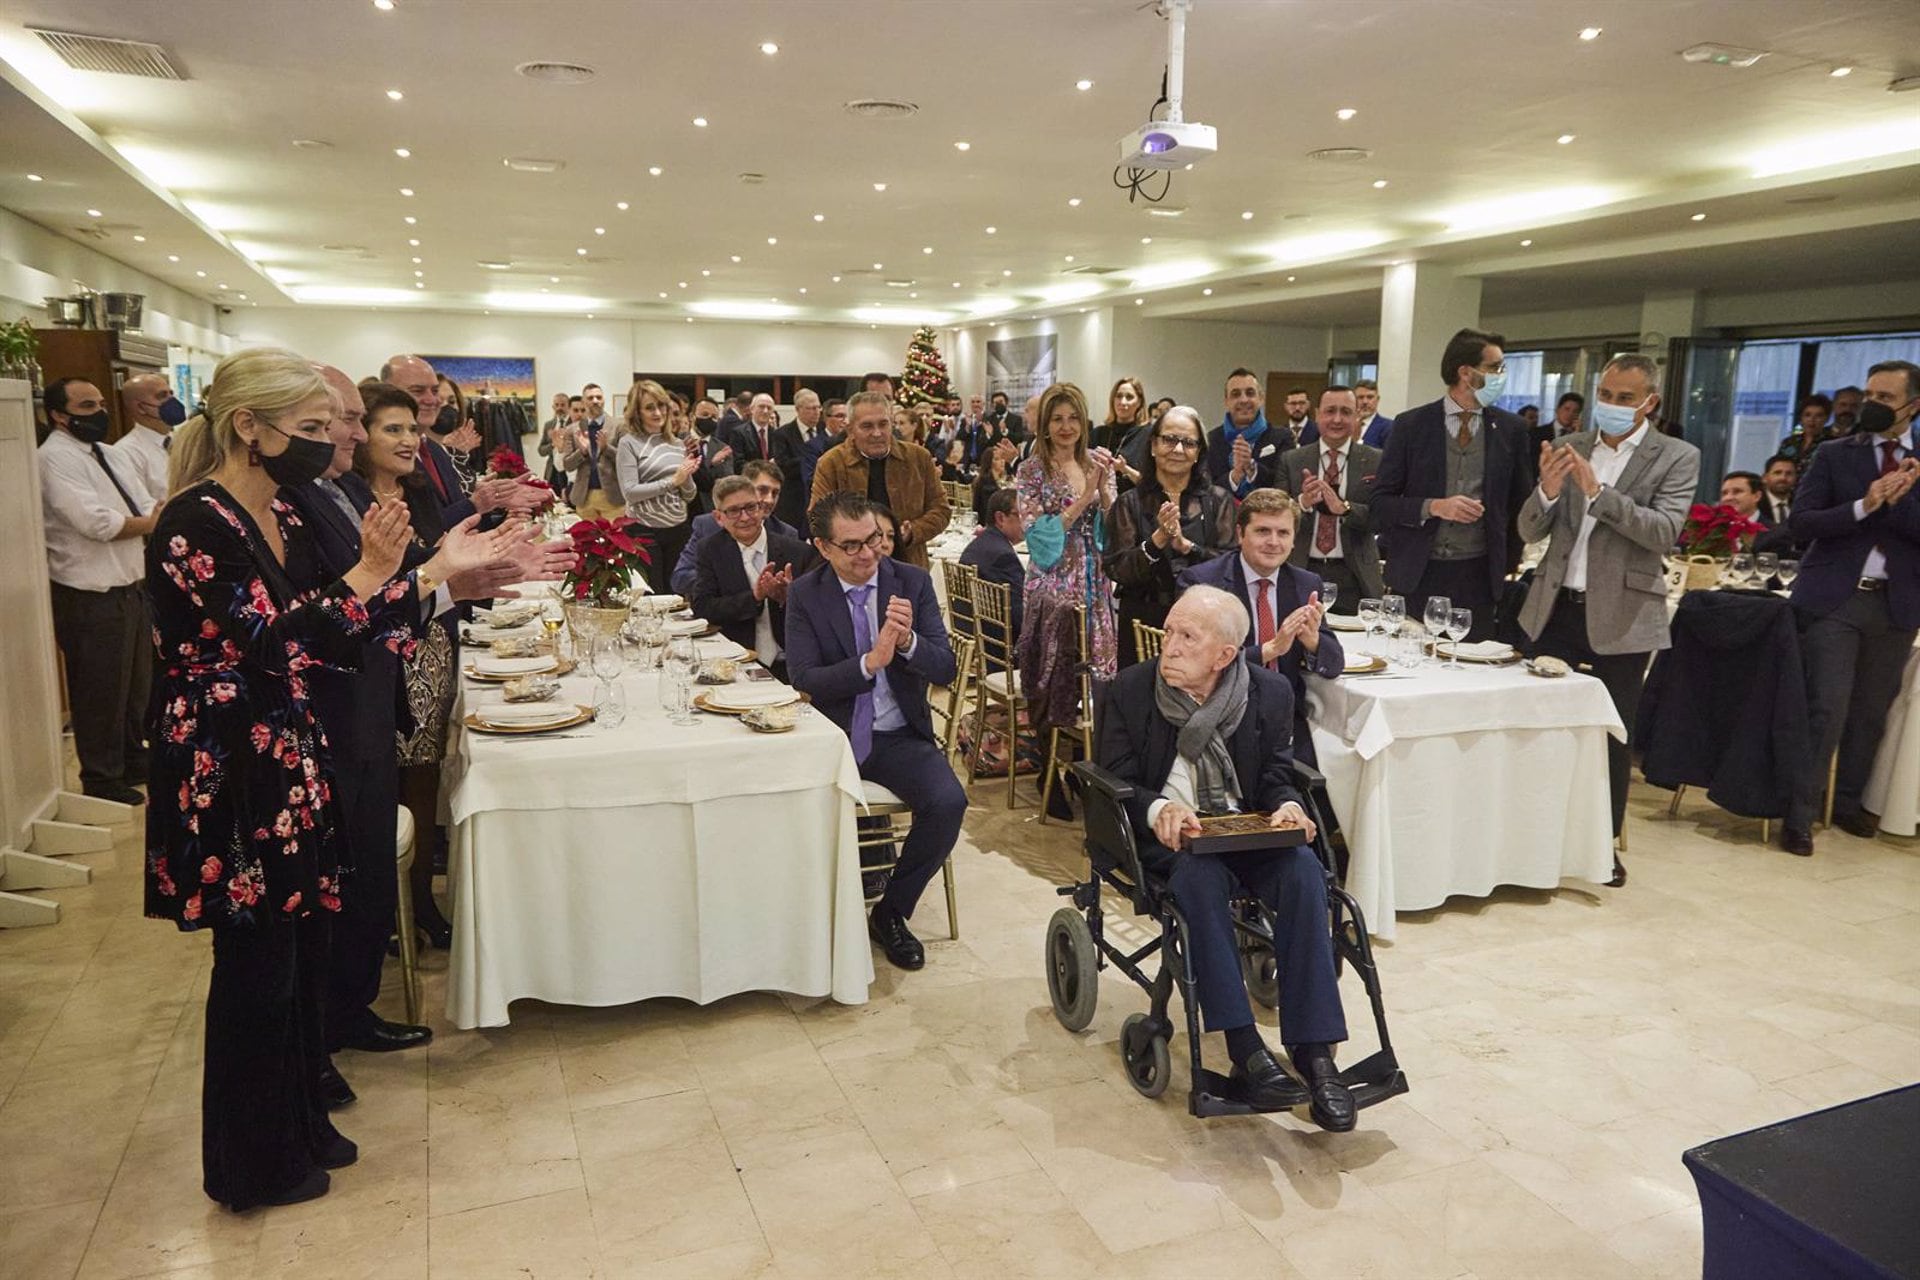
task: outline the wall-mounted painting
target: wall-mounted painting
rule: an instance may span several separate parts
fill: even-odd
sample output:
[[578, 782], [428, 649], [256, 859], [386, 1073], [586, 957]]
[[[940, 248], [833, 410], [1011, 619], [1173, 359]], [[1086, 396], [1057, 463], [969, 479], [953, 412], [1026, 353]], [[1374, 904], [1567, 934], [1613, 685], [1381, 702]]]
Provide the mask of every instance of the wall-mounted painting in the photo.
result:
[[534, 357], [499, 357], [456, 355], [421, 355], [437, 372], [453, 380], [469, 400], [484, 390], [490, 390], [493, 397], [510, 399], [518, 403], [528, 423], [537, 425], [545, 416], [538, 405]]

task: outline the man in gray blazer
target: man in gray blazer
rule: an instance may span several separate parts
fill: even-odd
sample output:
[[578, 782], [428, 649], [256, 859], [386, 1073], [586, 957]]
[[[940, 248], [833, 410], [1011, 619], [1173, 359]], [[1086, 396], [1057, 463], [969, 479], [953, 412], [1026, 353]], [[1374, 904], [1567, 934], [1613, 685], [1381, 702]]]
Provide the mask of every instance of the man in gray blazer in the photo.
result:
[[1313, 572], [1338, 587], [1332, 613], [1355, 614], [1361, 597], [1379, 597], [1384, 589], [1380, 558], [1372, 529], [1370, 510], [1373, 483], [1382, 453], [1358, 440], [1359, 417], [1355, 391], [1335, 384], [1321, 394], [1316, 439], [1282, 455], [1279, 485], [1298, 500], [1302, 511], [1289, 563]]
[[[1602, 680], [1630, 735], [1650, 652], [1669, 647], [1669, 626], [1663, 556], [1674, 544], [1692, 503], [1699, 474], [1700, 453], [1692, 444], [1649, 428], [1660, 400], [1657, 366], [1644, 355], [1618, 355], [1603, 368], [1589, 429], [1541, 444], [1539, 482], [1520, 510], [1519, 531], [1528, 542], [1551, 536], [1519, 618], [1536, 654], [1556, 656]], [[1630, 768], [1630, 744], [1608, 741], [1613, 825], [1616, 838], [1622, 829]], [[1624, 885], [1627, 873], [1616, 855], [1612, 885]]]

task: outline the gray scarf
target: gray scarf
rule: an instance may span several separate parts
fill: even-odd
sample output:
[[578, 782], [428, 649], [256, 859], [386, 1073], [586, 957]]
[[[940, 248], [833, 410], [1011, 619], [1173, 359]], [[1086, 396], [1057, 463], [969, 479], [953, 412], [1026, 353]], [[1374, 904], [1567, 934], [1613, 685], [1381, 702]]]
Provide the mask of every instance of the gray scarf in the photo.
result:
[[1247, 707], [1249, 678], [1243, 653], [1222, 671], [1213, 693], [1204, 704], [1172, 686], [1156, 671], [1155, 700], [1157, 711], [1178, 730], [1177, 751], [1188, 763], [1192, 774], [1197, 808], [1201, 814], [1223, 814], [1232, 810], [1238, 783], [1227, 741], [1241, 723]]

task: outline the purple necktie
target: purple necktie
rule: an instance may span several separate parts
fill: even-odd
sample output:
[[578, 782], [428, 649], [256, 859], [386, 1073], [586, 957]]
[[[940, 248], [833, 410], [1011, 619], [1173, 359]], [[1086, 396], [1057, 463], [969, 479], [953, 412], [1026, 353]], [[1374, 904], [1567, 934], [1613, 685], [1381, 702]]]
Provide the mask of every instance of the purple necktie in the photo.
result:
[[[874, 716], [874, 693], [871, 687], [856, 698], [853, 712], [850, 739], [857, 763], [863, 764], [871, 751]], [[866, 606], [873, 589], [872, 583], [846, 592], [851, 607], [857, 655], [863, 657], [873, 646], [873, 633]], [[873, 680], [880, 678], [876, 672]]]

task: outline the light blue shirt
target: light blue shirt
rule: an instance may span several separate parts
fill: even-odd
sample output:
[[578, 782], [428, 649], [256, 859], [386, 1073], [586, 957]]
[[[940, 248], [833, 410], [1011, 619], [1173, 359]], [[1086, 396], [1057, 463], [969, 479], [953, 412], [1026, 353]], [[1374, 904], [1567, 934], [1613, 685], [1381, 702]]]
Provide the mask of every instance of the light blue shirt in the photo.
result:
[[[897, 732], [907, 728], [904, 715], [891, 689], [885, 668], [868, 674], [868, 679], [874, 682], [874, 710], [873, 731], [878, 732]], [[871, 588], [865, 602], [865, 611], [869, 627], [869, 634], [877, 638], [880, 627], [880, 613], [878, 603], [878, 572], [865, 584], [849, 584], [843, 579], [837, 579], [846, 594], [850, 616], [855, 607], [850, 594], [864, 586]], [[897, 651], [903, 656], [911, 656], [911, 651], [917, 644], [917, 634], [905, 649]]]

